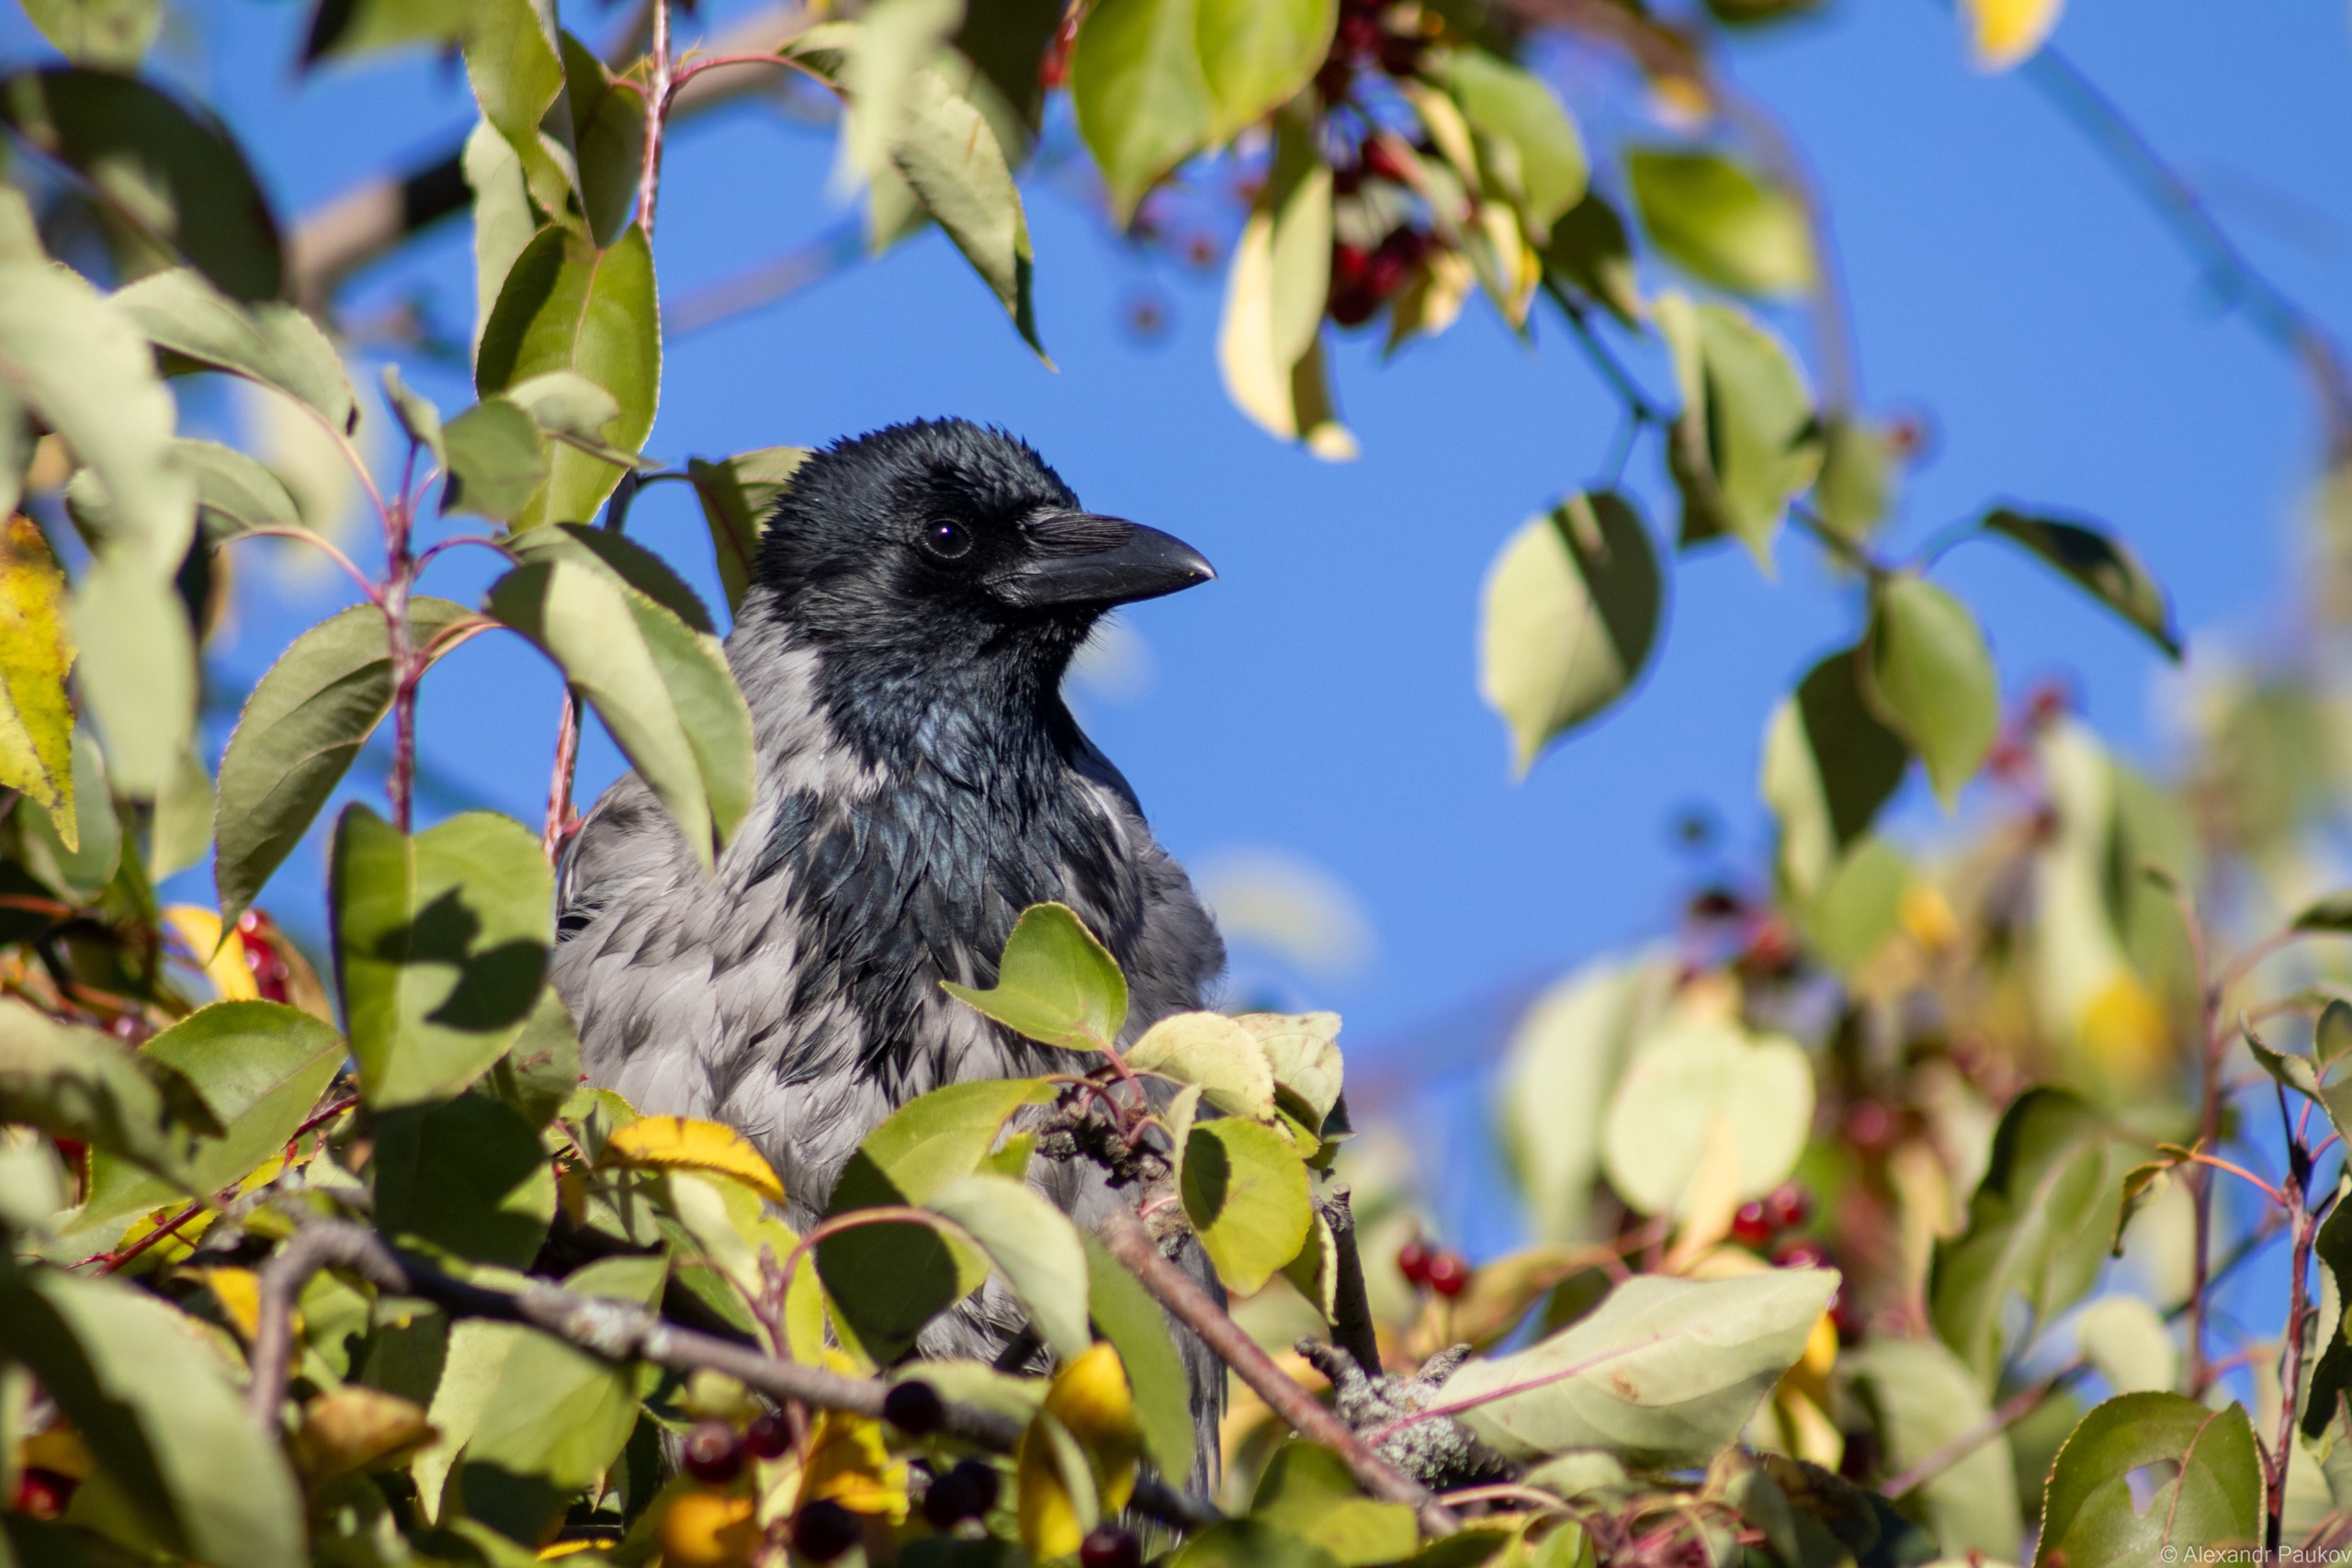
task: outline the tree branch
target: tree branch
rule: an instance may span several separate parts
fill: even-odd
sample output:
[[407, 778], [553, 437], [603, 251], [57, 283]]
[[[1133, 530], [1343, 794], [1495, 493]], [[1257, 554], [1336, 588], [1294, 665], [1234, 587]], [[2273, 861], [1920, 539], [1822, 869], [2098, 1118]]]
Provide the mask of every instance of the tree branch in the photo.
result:
[[[582, 1295], [535, 1279], [510, 1293], [455, 1279], [422, 1258], [395, 1251], [373, 1230], [347, 1221], [314, 1220], [306, 1223], [261, 1271], [259, 1319], [250, 1360], [249, 1412], [266, 1432], [277, 1436], [291, 1347], [292, 1305], [310, 1278], [323, 1267], [347, 1268], [384, 1291], [429, 1300], [451, 1316], [526, 1324], [609, 1361], [641, 1360], [671, 1371], [718, 1371], [781, 1404], [791, 1402], [880, 1419], [891, 1383], [808, 1366], [675, 1325], [633, 1303]], [[1013, 1452], [1024, 1428], [1021, 1420], [976, 1406], [944, 1400], [944, 1434], [997, 1452]], [[1218, 1519], [1216, 1510], [1150, 1477], [1143, 1477], [1135, 1491], [1134, 1506], [1163, 1523], [1189, 1530]]]
[[1138, 1217], [1124, 1209], [1114, 1209], [1102, 1223], [1098, 1234], [1107, 1249], [1280, 1416], [1302, 1436], [1340, 1454], [1362, 1486], [1375, 1497], [1413, 1506], [1424, 1534], [1442, 1538], [1460, 1532], [1461, 1521], [1427, 1488], [1398, 1472], [1278, 1365], [1192, 1278], [1164, 1257]]
[[1358, 1246], [1350, 1192], [1344, 1185], [1337, 1184], [1321, 1207], [1333, 1236], [1335, 1274], [1331, 1326], [1333, 1341], [1355, 1360], [1367, 1377], [1380, 1376], [1383, 1367]]

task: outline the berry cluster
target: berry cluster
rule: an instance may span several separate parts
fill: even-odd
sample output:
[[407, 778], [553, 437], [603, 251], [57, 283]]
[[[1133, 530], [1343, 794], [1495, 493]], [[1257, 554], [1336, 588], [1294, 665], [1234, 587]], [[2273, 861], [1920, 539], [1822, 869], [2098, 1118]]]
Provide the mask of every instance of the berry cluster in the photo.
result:
[[[1325, 103], [1349, 110], [1333, 120], [1355, 125], [1353, 153], [1334, 161], [1334, 194], [1373, 220], [1363, 225], [1346, 225], [1334, 243], [1328, 309], [1333, 321], [1344, 328], [1361, 326], [1405, 289], [1436, 242], [1426, 229], [1393, 218], [1407, 208], [1416, 187], [1399, 141], [1371, 130], [1358, 96], [1367, 78], [1405, 79], [1419, 73], [1430, 39], [1426, 27], [1436, 19], [1412, 4], [1395, 5], [1377, 0], [1343, 0], [1332, 49], [1316, 79]], [[1376, 213], [1390, 218], [1385, 233]], [[1423, 144], [1414, 150], [1426, 155], [1435, 150]]]
[[1430, 1247], [1417, 1235], [1398, 1249], [1397, 1267], [1409, 1284], [1429, 1290], [1448, 1300], [1460, 1296], [1468, 1287], [1473, 1270], [1464, 1255], [1448, 1248]]
[[1315, 79], [1325, 101], [1337, 104], [1352, 96], [1359, 73], [1374, 71], [1392, 78], [1408, 77], [1418, 73], [1425, 46], [1419, 6], [1388, 4], [1386, 0], [1342, 0], [1331, 51]]
[[1812, 1192], [1802, 1183], [1792, 1181], [1783, 1183], [1763, 1199], [1744, 1202], [1734, 1214], [1730, 1234], [1735, 1241], [1759, 1251], [1770, 1249], [1775, 1262], [1788, 1267], [1818, 1266], [1827, 1256], [1817, 1243], [1799, 1236], [1775, 1246], [1784, 1233], [1801, 1228], [1809, 1222], [1815, 1210]]
[[56, 1471], [28, 1465], [20, 1472], [10, 1506], [13, 1511], [32, 1518], [45, 1521], [57, 1519], [64, 1513], [78, 1484], [75, 1479]]

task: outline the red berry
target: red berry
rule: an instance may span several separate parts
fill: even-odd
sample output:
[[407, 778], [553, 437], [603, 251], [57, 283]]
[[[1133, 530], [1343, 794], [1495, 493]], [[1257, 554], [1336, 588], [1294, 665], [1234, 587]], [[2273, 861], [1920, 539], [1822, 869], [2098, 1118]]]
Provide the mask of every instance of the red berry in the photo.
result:
[[1775, 1267], [1792, 1269], [1829, 1267], [1831, 1260], [1827, 1249], [1820, 1243], [1810, 1238], [1797, 1237], [1784, 1242], [1773, 1251], [1771, 1261]]
[[936, 1431], [944, 1421], [944, 1405], [935, 1390], [927, 1382], [918, 1380], [909, 1380], [895, 1383], [885, 1396], [882, 1412], [885, 1421], [910, 1436], [922, 1437]]
[[812, 1561], [824, 1562], [841, 1556], [863, 1539], [863, 1528], [856, 1515], [830, 1499], [816, 1499], [802, 1505], [791, 1520], [790, 1538], [793, 1550]]
[[1090, 1532], [1082, 1540], [1080, 1552], [1080, 1568], [1141, 1568], [1142, 1551], [1140, 1541], [1133, 1532], [1110, 1525], [1103, 1525]]
[[984, 1517], [997, 1505], [1002, 1484], [997, 1469], [985, 1461], [967, 1458], [930, 1483], [922, 1506], [925, 1519], [935, 1529], [946, 1530], [964, 1520]]
[[1081, 16], [1081, 7], [1071, 6], [1039, 64], [1038, 82], [1042, 90], [1050, 92], [1061, 87], [1067, 80], [1069, 57], [1075, 42]]
[[1427, 1267], [1427, 1284], [1439, 1295], [1451, 1299], [1461, 1295], [1469, 1284], [1472, 1269], [1461, 1254], [1446, 1249], [1440, 1249], [1430, 1255]]
[[55, 1520], [65, 1511], [78, 1484], [75, 1479], [57, 1472], [37, 1467], [27, 1467], [20, 1474], [12, 1506], [14, 1511], [40, 1520]]
[[1739, 1205], [1731, 1222], [1730, 1234], [1733, 1239], [1745, 1246], [1759, 1248], [1770, 1244], [1776, 1233], [1777, 1228], [1764, 1203], [1753, 1201]]
[[682, 1467], [697, 1481], [721, 1487], [732, 1482], [743, 1470], [746, 1456], [743, 1441], [734, 1427], [722, 1420], [709, 1419], [698, 1423], [684, 1438], [682, 1452]]
[[1893, 1143], [1895, 1128], [1894, 1113], [1882, 1102], [1872, 1100], [1862, 1100], [1852, 1102], [1844, 1115], [1844, 1132], [1847, 1139], [1864, 1154], [1883, 1153]]
[[751, 1423], [744, 1435], [745, 1447], [752, 1456], [763, 1461], [774, 1461], [781, 1458], [793, 1449], [793, 1437], [789, 1421], [782, 1411], [769, 1411], [761, 1415]]
[[1737, 893], [1730, 889], [1718, 886], [1703, 889], [1693, 897], [1687, 908], [1687, 915], [1694, 920], [1715, 921], [1736, 919], [1747, 912], [1747, 903]]
[[1764, 1200], [1763, 1209], [1773, 1225], [1781, 1229], [1796, 1229], [1808, 1223], [1815, 1209], [1811, 1190], [1802, 1182], [1789, 1181], [1779, 1186]]
[[1404, 1244], [1396, 1255], [1396, 1268], [1408, 1282], [1417, 1287], [1426, 1285], [1430, 1280], [1430, 1249], [1417, 1236]]
[[1847, 1292], [1842, 1291], [1833, 1295], [1828, 1311], [1841, 1345], [1849, 1347], [1860, 1343], [1867, 1329], [1867, 1320], [1859, 1309], [1851, 1303]]
[[1378, 53], [1385, 35], [1375, 14], [1368, 10], [1351, 10], [1340, 17], [1332, 54], [1360, 60]]

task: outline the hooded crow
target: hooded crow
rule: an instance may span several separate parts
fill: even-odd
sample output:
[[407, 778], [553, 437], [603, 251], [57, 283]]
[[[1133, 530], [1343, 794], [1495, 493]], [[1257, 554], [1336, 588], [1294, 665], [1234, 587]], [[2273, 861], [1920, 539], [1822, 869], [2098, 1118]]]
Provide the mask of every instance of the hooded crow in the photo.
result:
[[[1070, 906], [1118, 960], [1130, 987], [1129, 1040], [1167, 1014], [1202, 1007], [1225, 962], [1222, 942], [1182, 870], [1154, 840], [1130, 786], [1080, 730], [1059, 694], [1069, 661], [1105, 611], [1211, 580], [1201, 555], [1167, 533], [1088, 511], [1030, 446], [1001, 431], [950, 419], [894, 425], [811, 455], [774, 512], [727, 650], [754, 721], [757, 791], [739, 833], [707, 876], [649, 788], [632, 773], [611, 787], [583, 820], [562, 867], [554, 981], [576, 1018], [589, 1081], [617, 1090], [643, 1111], [716, 1119], [741, 1130], [784, 1178], [795, 1226], [814, 1223], [846, 1161], [866, 1133], [904, 1102], [946, 1083], [1069, 1070], [1071, 1056], [1025, 1041], [943, 992], [941, 980], [987, 987], [1019, 912], [1046, 899]], [[924, 1332], [923, 1355], [1016, 1357], [1024, 1314], [994, 1285]], [[1083, 1225], [1123, 1201], [1086, 1162], [1037, 1162], [1035, 1179]], [[1207, 1464], [1223, 1393], [1222, 1370], [1198, 1344], [1185, 1344]]]

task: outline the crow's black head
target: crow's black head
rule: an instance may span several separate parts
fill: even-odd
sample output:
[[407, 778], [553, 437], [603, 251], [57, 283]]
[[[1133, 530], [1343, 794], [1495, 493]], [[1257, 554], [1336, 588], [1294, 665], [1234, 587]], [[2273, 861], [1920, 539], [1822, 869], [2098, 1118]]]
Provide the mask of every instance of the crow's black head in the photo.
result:
[[1024, 441], [960, 419], [899, 424], [836, 444], [803, 464], [764, 533], [757, 577], [774, 595], [772, 613], [833, 660], [895, 668], [910, 659], [947, 679], [980, 673], [1054, 683], [1099, 617], [1112, 606], [1167, 594], [1211, 579], [1215, 572], [1198, 553], [1172, 536], [1127, 521], [1085, 513], [1067, 485]]

